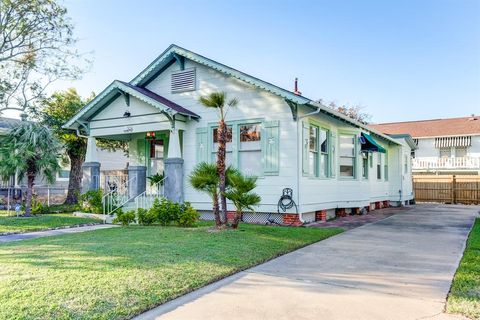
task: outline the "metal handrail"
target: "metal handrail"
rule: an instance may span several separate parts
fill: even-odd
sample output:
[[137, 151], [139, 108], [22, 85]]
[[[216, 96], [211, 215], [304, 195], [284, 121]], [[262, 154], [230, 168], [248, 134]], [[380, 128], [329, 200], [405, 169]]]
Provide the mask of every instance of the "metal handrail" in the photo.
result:
[[133, 177], [127, 181], [125, 188], [122, 193], [118, 193], [118, 188], [117, 190], [113, 190], [109, 192], [102, 197], [103, 211], [104, 216], [106, 221], [106, 216], [113, 214], [116, 210], [120, 208], [128, 202], [132, 200], [135, 197], [128, 197], [128, 190], [130, 185], [137, 177]]
[[[166, 178], [165, 176], [163, 179], [156, 183], [152, 185], [150, 190], [146, 190], [140, 194], [134, 199], [137, 211], [140, 208], [148, 209], [153, 205], [153, 201], [158, 198], [162, 197], [164, 193], [164, 182]], [[153, 192], [149, 195], [149, 191], [152, 191], [153, 188]]]

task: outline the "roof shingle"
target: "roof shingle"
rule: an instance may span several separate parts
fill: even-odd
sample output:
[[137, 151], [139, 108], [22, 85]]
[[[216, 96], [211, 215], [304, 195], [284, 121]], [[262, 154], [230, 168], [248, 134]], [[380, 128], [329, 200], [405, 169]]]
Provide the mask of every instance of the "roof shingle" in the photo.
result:
[[480, 116], [472, 116], [466, 117], [441, 119], [437, 119], [390, 123], [372, 124], [368, 126], [385, 134], [410, 134], [413, 138], [432, 137], [454, 136], [467, 135], [480, 135]]

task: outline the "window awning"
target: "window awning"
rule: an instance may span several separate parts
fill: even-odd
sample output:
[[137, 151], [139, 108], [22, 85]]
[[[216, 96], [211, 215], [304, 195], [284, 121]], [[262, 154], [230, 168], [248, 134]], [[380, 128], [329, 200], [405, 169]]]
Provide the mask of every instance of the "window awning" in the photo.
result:
[[362, 151], [375, 152], [386, 153], [386, 150], [373, 139], [370, 135], [365, 133], [361, 133], [361, 135], [364, 139], [363, 143], [361, 145], [361, 149]]

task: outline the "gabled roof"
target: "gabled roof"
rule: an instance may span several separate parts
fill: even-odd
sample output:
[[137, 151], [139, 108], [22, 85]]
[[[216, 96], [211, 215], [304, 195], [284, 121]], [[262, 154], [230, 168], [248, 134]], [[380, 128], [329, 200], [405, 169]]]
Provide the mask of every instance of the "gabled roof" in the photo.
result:
[[104, 90], [83, 108], [71, 119], [62, 127], [67, 128], [71, 128], [79, 120], [83, 117], [92, 115], [100, 109], [105, 104], [119, 96], [122, 92], [130, 95], [140, 100], [157, 108], [161, 111], [170, 115], [179, 114], [195, 118], [200, 118], [200, 116], [181, 106], [147, 89], [138, 87], [134, 85], [117, 80], [115, 80]]
[[[314, 110], [318, 110], [321, 112], [355, 127], [361, 128], [393, 144], [399, 144], [398, 142], [386, 135], [361, 123], [322, 104], [300, 95], [250, 75], [228, 66], [176, 45], [172, 44], [149, 65], [128, 83], [115, 81], [96, 98], [81, 110], [74, 118], [64, 125], [64, 127], [71, 127], [74, 122], [87, 113], [90, 108], [98, 102], [97, 98], [103, 96], [107, 96], [112, 89], [111, 86], [116, 82], [135, 91], [140, 92], [145, 86], [173, 63], [177, 62], [184, 63], [185, 59], [188, 59], [250, 84], [260, 89], [274, 94], [283, 98], [287, 101], [300, 105], [304, 105]], [[148, 93], [143, 96], [149, 97]], [[109, 101], [104, 97], [105, 101]]]
[[480, 135], [480, 116], [471, 116], [469, 117], [465, 117], [441, 119], [436, 119], [415, 121], [399, 122], [388, 123], [369, 125], [372, 128], [386, 134], [410, 134], [413, 138], [434, 137], [459, 136], [468, 135]]
[[156, 77], [161, 70], [169, 65], [174, 60], [182, 58], [188, 59], [211, 68], [225, 74], [251, 84], [259, 88], [272, 93], [299, 104], [305, 104], [311, 101], [311, 100], [287, 90], [252, 76], [228, 66], [176, 45], [172, 44], [146, 68], [135, 77], [135, 78], [129, 82], [134, 85], [142, 86], [149, 82], [152, 78]]

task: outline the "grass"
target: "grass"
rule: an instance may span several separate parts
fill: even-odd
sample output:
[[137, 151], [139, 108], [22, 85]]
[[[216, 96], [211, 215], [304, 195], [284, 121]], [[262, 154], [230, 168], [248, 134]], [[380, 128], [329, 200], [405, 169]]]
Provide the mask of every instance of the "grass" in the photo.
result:
[[10, 232], [20, 233], [43, 230], [51, 228], [61, 227], [82, 224], [92, 223], [101, 221], [97, 219], [77, 217], [70, 214], [48, 214], [29, 217], [19, 217], [3, 215], [0, 212], [0, 233], [12, 233]]
[[241, 225], [238, 231], [209, 232], [209, 226], [194, 228], [163, 227], [153, 226], [148, 227], [134, 226], [99, 230], [82, 233], [35, 239], [0, 245], [0, 319], [126, 319], [209, 283], [298, 248], [340, 233], [342, 229], [293, 228], [252, 225]]
[[455, 275], [447, 302], [446, 311], [450, 313], [457, 313], [462, 314], [473, 319], [480, 319], [480, 218], [477, 218], [468, 239], [465, 251], [462, 259]]

